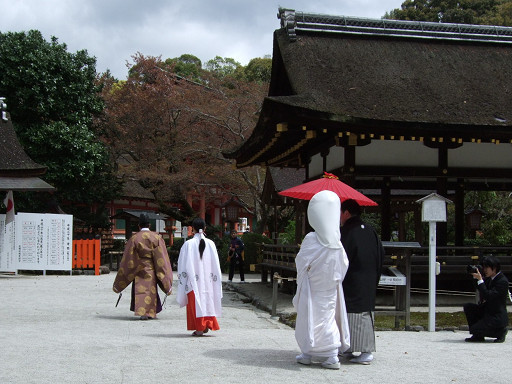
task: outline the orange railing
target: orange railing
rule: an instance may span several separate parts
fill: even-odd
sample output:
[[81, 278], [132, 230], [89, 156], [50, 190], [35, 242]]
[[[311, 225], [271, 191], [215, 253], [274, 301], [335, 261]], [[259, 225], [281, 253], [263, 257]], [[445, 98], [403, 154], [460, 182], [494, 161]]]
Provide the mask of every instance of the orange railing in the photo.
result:
[[73, 240], [73, 253], [72, 268], [94, 268], [95, 275], [100, 275], [100, 239], [97, 240]]

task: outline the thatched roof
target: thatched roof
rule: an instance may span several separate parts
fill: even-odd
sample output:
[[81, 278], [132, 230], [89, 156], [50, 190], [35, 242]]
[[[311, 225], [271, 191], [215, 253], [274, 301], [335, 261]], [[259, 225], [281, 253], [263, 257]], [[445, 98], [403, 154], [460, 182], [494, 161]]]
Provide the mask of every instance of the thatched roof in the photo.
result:
[[268, 167], [263, 188], [262, 195], [263, 200], [270, 204], [285, 205], [286, 198], [277, 193], [301, 184], [305, 181], [306, 173], [304, 168], [294, 169], [295, 168], [290, 168]]
[[269, 94], [264, 101], [259, 121], [252, 135], [241, 147], [225, 156], [236, 160], [239, 167], [257, 164], [302, 167], [306, 158], [305, 153], [319, 153], [318, 147], [330, 140], [332, 146], [338, 140], [344, 140], [352, 133], [358, 134], [360, 139], [385, 135], [410, 140], [420, 136], [443, 137], [444, 141], [460, 143], [473, 140], [510, 142], [512, 135], [512, 28], [411, 22], [386, 21], [293, 13], [294, 19], [285, 19], [284, 11], [281, 16], [283, 27], [274, 32], [273, 70]]
[[54, 190], [54, 188], [38, 177], [46, 173], [47, 167], [36, 163], [26, 154], [17, 137], [9, 114], [4, 112], [5, 114], [0, 120], [0, 190], [6, 190], [25, 191], [29, 190], [36, 191]]
[[241, 200], [237, 197], [233, 197], [220, 205], [220, 208], [224, 208], [231, 205], [236, 206], [237, 206], [245, 211], [250, 214], [254, 214], [254, 213], [245, 202]]
[[0, 118], [0, 176], [36, 176], [43, 175], [46, 171], [47, 167], [37, 164], [26, 154], [17, 137], [9, 114], [6, 115], [6, 120]]
[[110, 217], [112, 219], [120, 219], [138, 221], [141, 213], [145, 213], [150, 220], [166, 220], [169, 216], [164, 214], [160, 214], [149, 210], [142, 210], [138, 211], [132, 210], [123, 210]]
[[155, 200], [155, 196], [152, 192], [145, 188], [136, 180], [128, 178], [123, 181], [123, 186], [121, 194], [123, 198], [132, 198], [146, 200]]
[[385, 38], [381, 36], [347, 36], [323, 34], [300, 35], [297, 42], [290, 42], [285, 30], [279, 30], [274, 34], [294, 96], [268, 96], [274, 102], [287, 104], [333, 115], [333, 119], [347, 123], [368, 120], [458, 125], [509, 126], [512, 122], [512, 92], [510, 80], [512, 76], [512, 44], [460, 42], [432, 39]]
[[293, 187], [301, 184], [305, 182], [305, 170], [303, 169], [280, 168], [276, 167], [269, 167], [268, 170], [270, 173], [276, 191], [279, 192]]

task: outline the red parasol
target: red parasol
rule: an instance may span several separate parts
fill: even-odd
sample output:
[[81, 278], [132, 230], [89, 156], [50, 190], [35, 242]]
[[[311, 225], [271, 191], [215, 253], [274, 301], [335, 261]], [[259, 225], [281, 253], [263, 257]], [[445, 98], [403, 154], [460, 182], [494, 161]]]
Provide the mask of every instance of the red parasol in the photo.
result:
[[339, 196], [341, 201], [349, 199], [353, 199], [358, 202], [359, 205], [366, 206], [377, 206], [378, 204], [346, 184], [340, 181], [338, 177], [330, 173], [325, 172], [322, 178], [305, 183], [288, 189], [278, 193], [281, 195], [304, 200], [310, 200], [317, 193], [323, 190], [329, 190], [334, 192]]

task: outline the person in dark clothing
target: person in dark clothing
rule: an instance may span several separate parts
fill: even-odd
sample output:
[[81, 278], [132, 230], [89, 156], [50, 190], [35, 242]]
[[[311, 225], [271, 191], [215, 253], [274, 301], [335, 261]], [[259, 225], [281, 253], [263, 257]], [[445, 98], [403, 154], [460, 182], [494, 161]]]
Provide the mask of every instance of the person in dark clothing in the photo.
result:
[[[347, 312], [351, 338], [350, 348], [344, 354], [352, 363], [369, 364], [373, 359], [373, 353], [375, 349], [374, 314], [377, 288], [381, 273], [384, 251], [382, 244], [375, 230], [360, 219], [360, 207], [356, 201], [352, 199], [341, 202], [341, 240], [349, 260], [349, 265], [343, 284], [344, 295]], [[354, 356], [352, 352], [362, 352], [358, 357]]]
[[230, 247], [228, 253], [228, 260], [230, 264], [229, 273], [229, 280], [231, 283], [235, 272], [235, 268], [238, 267], [240, 275], [241, 282], [245, 282], [244, 275], [244, 244], [241, 239], [237, 236], [238, 234], [236, 230], [231, 230], [231, 238]]
[[[494, 342], [500, 343], [505, 341], [507, 332], [508, 318], [506, 304], [506, 300], [510, 298], [508, 278], [501, 272], [501, 267], [497, 258], [493, 256], [488, 256], [483, 258], [482, 263], [482, 274], [477, 267], [472, 274], [473, 278], [477, 281], [477, 288], [479, 295], [479, 304], [467, 303], [463, 307], [469, 327], [469, 332], [472, 336], [464, 340], [468, 342], [481, 342], [485, 341], [485, 337], [495, 338]], [[481, 276], [485, 275], [485, 279]]]

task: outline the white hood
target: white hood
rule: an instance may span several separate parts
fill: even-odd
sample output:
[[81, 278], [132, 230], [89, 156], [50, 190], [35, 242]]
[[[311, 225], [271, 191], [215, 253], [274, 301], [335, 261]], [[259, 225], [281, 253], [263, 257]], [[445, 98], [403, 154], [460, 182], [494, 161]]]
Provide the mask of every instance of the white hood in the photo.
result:
[[342, 248], [340, 229], [340, 216], [341, 212], [340, 207], [341, 202], [337, 194], [331, 191], [325, 190], [319, 192], [313, 196], [308, 206], [308, 220], [310, 225], [314, 229], [320, 243], [327, 248], [336, 249]]

